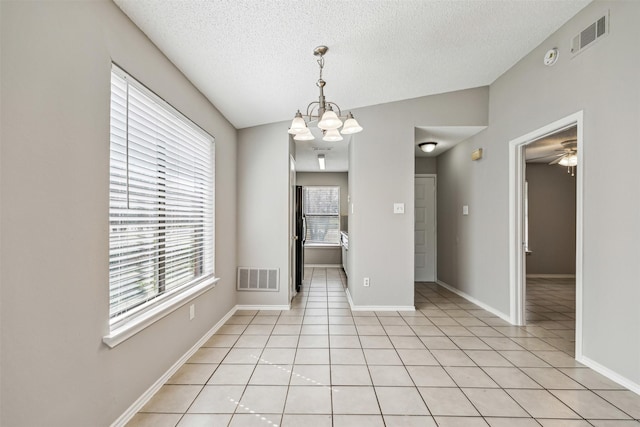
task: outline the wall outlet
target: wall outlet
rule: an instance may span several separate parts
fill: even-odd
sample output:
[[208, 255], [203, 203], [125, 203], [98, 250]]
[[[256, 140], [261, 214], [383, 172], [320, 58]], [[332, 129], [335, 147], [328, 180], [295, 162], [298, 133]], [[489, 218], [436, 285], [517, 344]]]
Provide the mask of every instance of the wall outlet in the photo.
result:
[[367, 277], [364, 278], [364, 284], [363, 282], [364, 287], [369, 287], [370, 285], [370, 279]]
[[394, 214], [404, 214], [405, 207], [404, 203], [394, 203]]
[[191, 304], [189, 308], [189, 320], [193, 320], [195, 316], [195, 304]]

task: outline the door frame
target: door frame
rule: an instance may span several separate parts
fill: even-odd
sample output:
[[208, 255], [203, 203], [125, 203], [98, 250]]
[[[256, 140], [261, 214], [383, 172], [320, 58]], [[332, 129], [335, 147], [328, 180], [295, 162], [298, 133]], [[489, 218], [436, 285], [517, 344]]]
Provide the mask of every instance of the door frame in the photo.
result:
[[297, 294], [295, 282], [296, 278], [296, 223], [295, 219], [296, 213], [296, 164], [294, 156], [290, 154], [289, 165], [289, 267], [288, 298], [287, 303], [290, 304], [293, 299]]
[[[437, 215], [437, 174], [415, 174], [414, 179], [414, 189], [415, 187], [415, 178], [434, 178], [434, 198], [433, 202], [434, 212], [434, 236], [435, 240], [434, 249], [434, 281], [437, 282], [438, 278], [438, 268], [437, 270], [438, 263], [438, 259], [437, 230], [438, 230], [437, 225], [438, 220]], [[415, 281], [415, 261], [414, 263], [414, 283]], [[415, 232], [415, 217], [414, 219], [414, 234]], [[415, 241], [414, 243], [414, 257], [415, 255]], [[414, 195], [414, 205], [415, 203], [415, 193]]]
[[577, 126], [577, 146], [578, 166], [576, 174], [576, 340], [575, 356], [578, 360], [582, 357], [583, 313], [583, 191], [585, 165], [584, 160], [583, 127], [583, 111], [579, 111], [517, 138], [509, 142], [509, 262], [510, 284], [510, 321], [516, 325], [526, 325], [525, 311], [526, 289], [526, 263], [524, 247], [524, 201], [525, 159], [524, 152], [525, 146], [544, 137], [573, 126]]

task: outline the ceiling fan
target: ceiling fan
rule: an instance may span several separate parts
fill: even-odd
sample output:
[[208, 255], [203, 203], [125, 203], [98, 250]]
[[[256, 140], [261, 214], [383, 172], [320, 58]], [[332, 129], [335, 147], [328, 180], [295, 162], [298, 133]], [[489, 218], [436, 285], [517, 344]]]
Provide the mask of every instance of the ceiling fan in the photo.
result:
[[[539, 157], [536, 159], [553, 158], [548, 164], [551, 165], [559, 164], [567, 167], [567, 173], [571, 174], [571, 176], [575, 176], [575, 168], [577, 165], [578, 160], [577, 153], [577, 139], [569, 139], [561, 143], [563, 149], [556, 149], [559, 153]], [[530, 160], [536, 160], [535, 158]]]
[[561, 144], [563, 148], [555, 151], [561, 151], [563, 152], [556, 154], [557, 158], [553, 160], [549, 163], [551, 165], [556, 164], [560, 164], [564, 166], [577, 166], [577, 139], [571, 139], [562, 142]]

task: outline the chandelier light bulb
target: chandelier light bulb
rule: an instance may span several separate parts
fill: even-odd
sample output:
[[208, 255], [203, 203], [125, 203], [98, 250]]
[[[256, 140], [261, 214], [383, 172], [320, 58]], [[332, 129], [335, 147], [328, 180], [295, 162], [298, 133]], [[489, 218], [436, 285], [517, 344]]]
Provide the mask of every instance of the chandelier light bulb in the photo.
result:
[[318, 126], [319, 128], [325, 130], [331, 130], [340, 128], [342, 125], [342, 121], [338, 117], [334, 111], [329, 109], [323, 114]]
[[310, 129], [305, 127], [305, 130], [300, 133], [294, 135], [294, 140], [301, 141], [305, 141], [314, 140], [315, 138], [311, 132]]
[[292, 122], [289, 131], [287, 133], [296, 135], [300, 133], [305, 132], [305, 130], [308, 130], [306, 124], [305, 120], [304, 120], [300, 111], [298, 110]]
[[341, 131], [342, 134], [345, 135], [350, 134], [354, 134], [362, 131], [363, 129], [355, 119], [352, 113], [349, 113]]
[[342, 141], [343, 139], [342, 135], [340, 133], [337, 129], [331, 129], [326, 131], [323, 140], [329, 142], [333, 142]]

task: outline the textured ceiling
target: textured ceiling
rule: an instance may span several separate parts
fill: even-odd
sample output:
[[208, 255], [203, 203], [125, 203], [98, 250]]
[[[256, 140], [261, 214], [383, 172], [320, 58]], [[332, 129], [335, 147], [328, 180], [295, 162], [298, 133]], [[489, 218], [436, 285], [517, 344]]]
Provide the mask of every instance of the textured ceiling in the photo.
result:
[[240, 128], [291, 119], [298, 108], [305, 109], [308, 103], [317, 99], [318, 66], [312, 52], [320, 44], [329, 45], [324, 72], [326, 99], [337, 103], [343, 110], [490, 84], [592, 0], [350, 0], [278, 0], [113, 0], [218, 109], [235, 127]]

